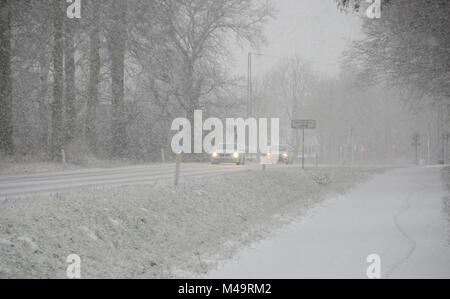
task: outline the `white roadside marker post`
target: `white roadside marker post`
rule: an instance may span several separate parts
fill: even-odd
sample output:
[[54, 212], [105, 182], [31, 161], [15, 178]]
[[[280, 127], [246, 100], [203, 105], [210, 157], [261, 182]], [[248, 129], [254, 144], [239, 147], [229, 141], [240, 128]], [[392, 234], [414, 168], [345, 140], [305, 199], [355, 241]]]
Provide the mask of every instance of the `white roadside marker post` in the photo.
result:
[[161, 156], [163, 165], [164, 164], [166, 163], [165, 152], [164, 148], [161, 149]]
[[61, 152], [62, 162], [65, 167], [66, 164], [66, 154], [64, 149], [62, 149]]
[[316, 162], [316, 168], [319, 168], [319, 155], [320, 154], [316, 153], [316, 160], [315, 158]]
[[176, 166], [175, 181], [175, 187], [178, 186], [179, 182], [180, 169], [181, 163], [181, 153], [179, 154], [177, 154], [176, 162]]

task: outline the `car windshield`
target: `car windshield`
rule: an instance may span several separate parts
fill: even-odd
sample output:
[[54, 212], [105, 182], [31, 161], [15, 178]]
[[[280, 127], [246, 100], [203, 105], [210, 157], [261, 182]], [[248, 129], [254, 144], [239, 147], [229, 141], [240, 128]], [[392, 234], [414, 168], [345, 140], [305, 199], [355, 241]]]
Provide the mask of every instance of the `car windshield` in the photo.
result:
[[234, 152], [237, 148], [237, 145], [233, 144], [221, 144], [216, 147], [216, 151], [220, 153], [226, 153], [228, 148], [233, 149]]
[[280, 145], [279, 147], [279, 151], [282, 152], [288, 152], [288, 146], [286, 145]]

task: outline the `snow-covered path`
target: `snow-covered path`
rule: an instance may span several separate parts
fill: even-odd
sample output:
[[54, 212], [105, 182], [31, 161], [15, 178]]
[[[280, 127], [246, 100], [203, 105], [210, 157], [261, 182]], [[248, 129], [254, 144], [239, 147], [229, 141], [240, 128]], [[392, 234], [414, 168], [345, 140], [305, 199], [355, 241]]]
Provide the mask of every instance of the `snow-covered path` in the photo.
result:
[[285, 228], [274, 237], [254, 245], [242, 252], [232, 261], [224, 262], [217, 270], [210, 273], [207, 278], [367, 278], [366, 273], [368, 266], [367, 257], [372, 254], [378, 254], [381, 258], [382, 278], [450, 278], [450, 262], [449, 231], [443, 209], [443, 198], [448, 197], [448, 193], [443, 186], [440, 175], [441, 168], [409, 168], [396, 170], [378, 177], [371, 182], [361, 186], [349, 194], [333, 200], [306, 218]]

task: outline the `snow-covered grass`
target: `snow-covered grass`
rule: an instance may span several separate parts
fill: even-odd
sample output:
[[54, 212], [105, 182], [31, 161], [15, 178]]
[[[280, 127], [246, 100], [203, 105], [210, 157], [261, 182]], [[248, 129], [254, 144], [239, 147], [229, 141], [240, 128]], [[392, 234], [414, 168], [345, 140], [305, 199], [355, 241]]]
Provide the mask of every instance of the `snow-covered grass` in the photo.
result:
[[0, 278], [66, 278], [66, 258], [71, 254], [77, 254], [82, 258], [82, 278], [157, 278], [188, 277], [206, 273], [220, 260], [231, 257], [239, 249], [267, 236], [276, 228], [288, 223], [293, 219], [305, 214], [328, 198], [348, 191], [357, 184], [366, 181], [373, 175], [384, 171], [380, 169], [353, 170], [343, 168], [311, 170], [304, 173], [296, 169], [274, 170], [264, 172], [256, 171], [187, 180], [176, 189], [162, 185], [155, 186], [143, 185], [124, 187], [101, 187], [69, 191], [49, 196], [32, 196], [0, 202]]

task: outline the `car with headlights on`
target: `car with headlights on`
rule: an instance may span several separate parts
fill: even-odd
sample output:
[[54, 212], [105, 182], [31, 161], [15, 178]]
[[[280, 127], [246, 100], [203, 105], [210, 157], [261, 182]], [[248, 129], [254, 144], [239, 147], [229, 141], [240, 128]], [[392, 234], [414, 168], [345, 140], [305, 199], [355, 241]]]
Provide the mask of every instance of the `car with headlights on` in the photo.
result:
[[290, 164], [292, 161], [290, 153], [289, 147], [290, 146], [281, 144], [277, 149], [274, 148], [263, 155], [263, 158], [267, 159], [271, 159], [271, 160], [273, 164], [277, 163], [281, 163]]
[[292, 161], [290, 153], [290, 150], [288, 145], [283, 144], [279, 146], [279, 162], [281, 163], [290, 164]]
[[[245, 155], [244, 153], [241, 153], [237, 150], [235, 145], [219, 145], [211, 154], [211, 163], [215, 165], [222, 164], [228, 164], [245, 165], [246, 160]], [[236, 150], [231, 151], [227, 151], [228, 148], [232, 148]]]

